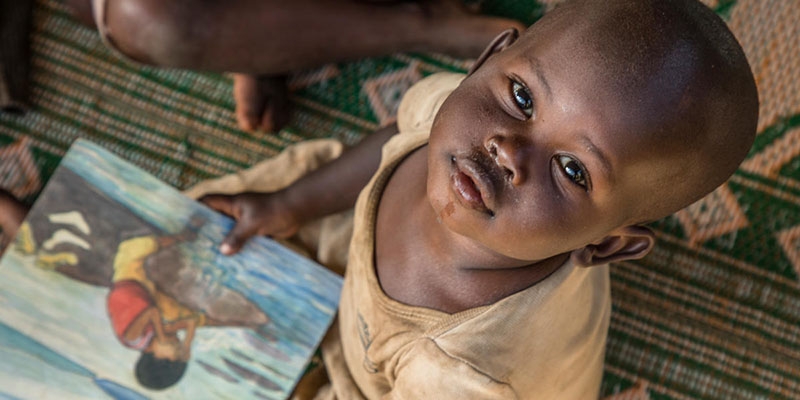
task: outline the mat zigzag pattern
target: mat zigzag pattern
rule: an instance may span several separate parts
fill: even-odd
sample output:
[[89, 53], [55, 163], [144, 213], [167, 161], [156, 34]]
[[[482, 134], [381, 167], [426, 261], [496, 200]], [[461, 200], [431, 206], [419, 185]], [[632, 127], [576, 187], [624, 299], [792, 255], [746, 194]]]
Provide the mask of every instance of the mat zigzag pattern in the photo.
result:
[[[800, 23], [800, 2], [781, 0], [705, 0], [725, 18], [742, 43], [756, 73], [762, 105], [757, 144], [735, 176], [716, 192], [677, 214], [653, 224], [660, 241], [653, 253], [641, 261], [619, 263], [612, 268], [613, 312], [602, 394], [615, 399], [788, 399], [800, 397]], [[351, 144], [393, 117], [400, 95], [413, 82], [440, 70], [464, 70], [469, 62], [437, 55], [401, 54], [349, 63], [333, 64], [295, 74], [290, 81], [296, 113], [289, 127], [277, 135], [249, 134], [235, 128], [230, 76], [143, 67], [119, 59], [101, 44], [96, 33], [75, 23], [58, 0], [38, 0], [34, 11], [32, 111], [23, 117], [0, 113], [0, 184], [32, 202], [71, 142], [80, 136], [91, 139], [182, 189], [200, 180], [237, 170], [276, 153], [291, 143], [317, 137], [335, 137]], [[486, 13], [521, 16], [530, 23], [558, 1], [479, 0]]]

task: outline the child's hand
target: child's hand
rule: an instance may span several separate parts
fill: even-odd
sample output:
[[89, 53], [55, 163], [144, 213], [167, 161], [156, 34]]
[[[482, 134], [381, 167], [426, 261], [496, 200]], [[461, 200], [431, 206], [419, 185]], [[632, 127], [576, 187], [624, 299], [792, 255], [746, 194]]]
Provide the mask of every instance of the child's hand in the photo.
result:
[[220, 249], [223, 254], [229, 255], [237, 253], [249, 238], [256, 235], [261, 235], [282, 238], [288, 237], [295, 233], [304, 221], [297, 213], [293, 211], [281, 197], [281, 192], [274, 193], [243, 193], [235, 195], [208, 195], [201, 198], [201, 202], [218, 211], [230, 216], [236, 220], [236, 224], [223, 241]]

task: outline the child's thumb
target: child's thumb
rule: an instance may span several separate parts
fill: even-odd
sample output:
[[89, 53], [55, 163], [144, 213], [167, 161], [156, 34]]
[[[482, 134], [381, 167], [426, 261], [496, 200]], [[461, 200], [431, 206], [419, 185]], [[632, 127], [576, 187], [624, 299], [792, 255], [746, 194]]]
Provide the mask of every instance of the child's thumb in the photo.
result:
[[252, 233], [248, 232], [241, 224], [237, 223], [224, 239], [220, 247], [221, 254], [232, 255], [238, 253], [252, 235]]

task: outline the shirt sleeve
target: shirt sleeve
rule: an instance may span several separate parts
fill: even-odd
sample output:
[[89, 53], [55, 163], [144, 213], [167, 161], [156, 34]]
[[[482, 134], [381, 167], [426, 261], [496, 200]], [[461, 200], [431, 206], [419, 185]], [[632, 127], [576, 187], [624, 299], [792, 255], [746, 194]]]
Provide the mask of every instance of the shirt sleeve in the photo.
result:
[[445, 72], [441, 72], [429, 76], [414, 84], [405, 94], [398, 108], [397, 120], [399, 132], [429, 131], [434, 118], [442, 104], [450, 94], [460, 83], [464, 79], [464, 74]]
[[403, 355], [395, 368], [394, 384], [392, 390], [383, 397], [387, 400], [436, 399], [443, 400], [483, 399], [487, 400], [498, 399], [518, 399], [517, 395], [511, 386], [490, 377], [480, 371], [474, 366], [447, 354], [431, 339], [424, 339], [415, 345], [413, 349]]

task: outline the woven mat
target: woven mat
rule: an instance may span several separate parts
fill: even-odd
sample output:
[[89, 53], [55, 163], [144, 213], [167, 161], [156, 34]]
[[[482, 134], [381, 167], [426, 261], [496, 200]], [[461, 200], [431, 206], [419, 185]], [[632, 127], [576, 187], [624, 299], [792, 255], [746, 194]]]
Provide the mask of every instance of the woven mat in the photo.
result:
[[[723, 187], [691, 207], [654, 224], [660, 241], [653, 253], [641, 261], [621, 263], [612, 267], [613, 313], [602, 394], [618, 399], [755, 398], [800, 398], [800, 116], [800, 3], [793, 0], [707, 0], [728, 22], [743, 45], [756, 74], [762, 105], [758, 136], [754, 148], [735, 176]], [[22, 117], [0, 113], [0, 184], [32, 203], [72, 141], [80, 136], [93, 140], [179, 188], [251, 165], [294, 142], [317, 137], [335, 137], [351, 144], [393, 118], [403, 90], [427, 74], [443, 70], [464, 70], [469, 62], [437, 55], [399, 54], [352, 63], [332, 64], [292, 75], [291, 85], [296, 112], [290, 126], [277, 135], [249, 134], [235, 128], [230, 76], [141, 67], [118, 59], [101, 44], [95, 32], [73, 23], [60, 1], [38, 0], [34, 12], [31, 112]], [[529, 24], [554, 5], [551, 1], [486, 0], [480, 3], [486, 13], [516, 16]]]

